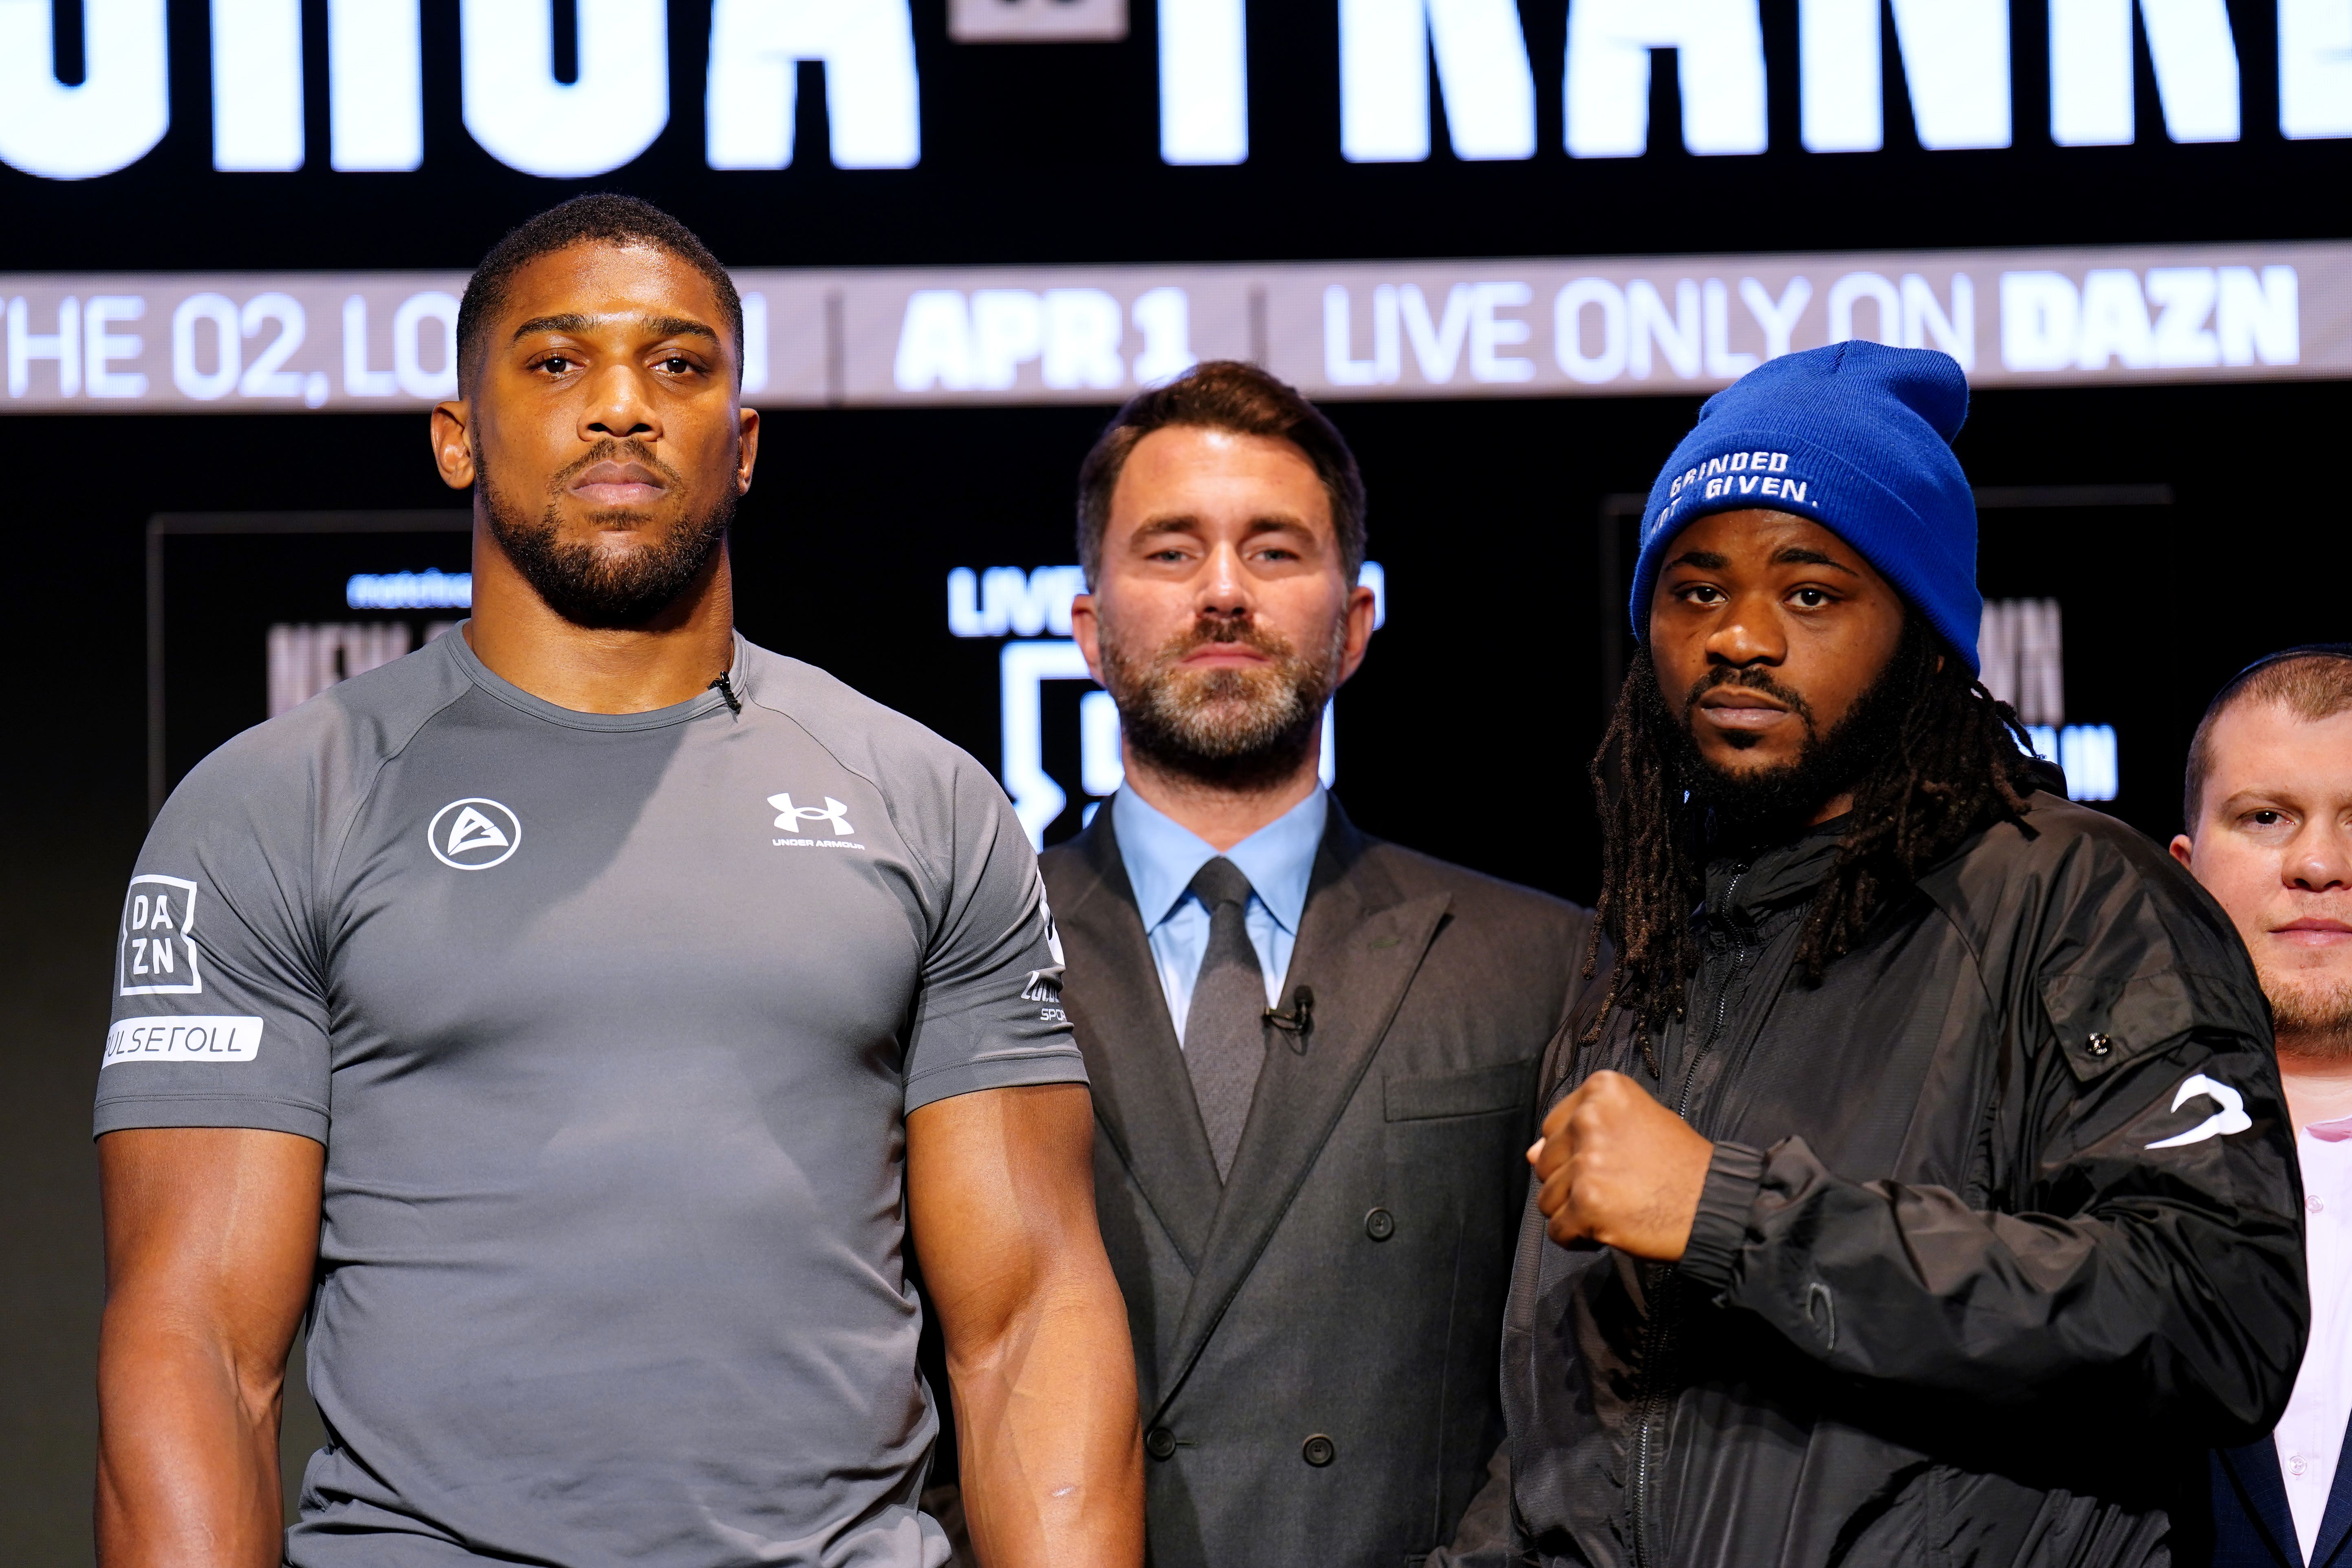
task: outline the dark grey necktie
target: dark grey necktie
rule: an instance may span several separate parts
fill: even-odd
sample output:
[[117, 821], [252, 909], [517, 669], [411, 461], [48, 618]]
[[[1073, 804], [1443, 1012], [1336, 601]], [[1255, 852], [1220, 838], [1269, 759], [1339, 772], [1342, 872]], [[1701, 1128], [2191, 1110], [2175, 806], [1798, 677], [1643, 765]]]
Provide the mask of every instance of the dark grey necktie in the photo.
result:
[[1190, 885], [1211, 913], [1209, 936], [1189, 1007], [1183, 1042], [1186, 1063], [1221, 1182], [1227, 1176], [1245, 1122], [1265, 1053], [1264, 1014], [1266, 1005], [1261, 967], [1245, 926], [1245, 909], [1254, 890], [1245, 876], [1225, 858], [1208, 860]]

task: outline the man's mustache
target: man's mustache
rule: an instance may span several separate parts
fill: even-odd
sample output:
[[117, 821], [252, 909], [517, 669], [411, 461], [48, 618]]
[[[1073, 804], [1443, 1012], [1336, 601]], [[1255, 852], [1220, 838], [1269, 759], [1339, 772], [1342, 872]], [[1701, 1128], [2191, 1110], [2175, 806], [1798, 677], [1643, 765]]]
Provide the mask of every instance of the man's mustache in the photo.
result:
[[1717, 688], [1728, 686], [1759, 692], [1780, 701], [1801, 719], [1810, 732], [1817, 730], [1811, 708], [1801, 693], [1774, 680], [1769, 671], [1759, 668], [1737, 668], [1721, 665], [1711, 668], [1692, 686], [1683, 706], [1683, 720], [1688, 726], [1704, 694]]
[[1288, 658], [1294, 651], [1289, 642], [1278, 634], [1259, 626], [1251, 617], [1236, 616], [1201, 616], [1190, 630], [1172, 638], [1161, 650], [1160, 662], [1171, 665], [1197, 648], [1206, 646], [1241, 644], [1277, 660]]
[[678, 472], [660, 459], [647, 444], [635, 438], [605, 437], [600, 438], [589, 451], [558, 471], [551, 482], [551, 491], [559, 494], [567, 489], [572, 480], [591, 468], [604, 462], [635, 462], [652, 471], [675, 494], [683, 493], [683, 481]]

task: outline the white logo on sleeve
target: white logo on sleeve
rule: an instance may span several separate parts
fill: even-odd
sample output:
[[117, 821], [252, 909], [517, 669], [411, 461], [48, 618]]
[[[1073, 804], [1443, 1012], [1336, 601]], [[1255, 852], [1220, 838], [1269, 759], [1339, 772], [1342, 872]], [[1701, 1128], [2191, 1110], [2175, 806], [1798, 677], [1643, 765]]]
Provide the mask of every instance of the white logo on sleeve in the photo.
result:
[[[789, 792], [769, 795], [768, 804], [777, 811], [772, 826], [788, 836], [771, 840], [777, 847], [809, 847], [840, 848], [864, 848], [863, 845], [849, 840], [856, 830], [845, 816], [846, 805], [828, 795], [821, 797], [822, 805], [797, 806]], [[825, 822], [832, 837], [812, 837], [803, 836], [803, 823]]]
[[263, 1020], [257, 1016], [179, 1016], [123, 1019], [111, 1025], [100, 1069], [132, 1061], [208, 1062], [250, 1061], [256, 1058], [264, 1029]]
[[1058, 969], [1066, 963], [1062, 945], [1041, 872], [1036, 882], [1040, 913], [1044, 922], [1046, 940], [1055, 966]]
[[1063, 949], [1050, 907], [1041, 873], [1036, 883], [1039, 908], [1052, 963], [1045, 968], [1029, 972], [1022, 994], [1024, 1000], [1048, 1004], [1041, 1012], [1041, 1017], [1049, 1022], [1066, 1022], [1066, 1015], [1061, 1007], [1063, 978], [1066, 972]]
[[441, 863], [460, 870], [488, 868], [505, 862], [518, 850], [521, 835], [519, 818], [511, 809], [498, 802], [481, 797], [470, 797], [448, 803], [436, 814], [427, 826], [427, 845]]
[[2145, 1145], [2151, 1150], [2182, 1146], [2249, 1130], [2253, 1122], [2244, 1110], [2242, 1093], [2200, 1073], [2190, 1076], [2179, 1087], [2170, 1108], [2176, 1110], [2191, 1099], [2203, 1096], [2213, 1100], [2221, 1109], [2188, 1131]]
[[122, 918], [118, 963], [120, 994], [128, 995], [160, 994], [199, 994], [204, 991], [196, 945], [192, 932], [197, 886], [193, 880], [144, 873], [131, 879]]

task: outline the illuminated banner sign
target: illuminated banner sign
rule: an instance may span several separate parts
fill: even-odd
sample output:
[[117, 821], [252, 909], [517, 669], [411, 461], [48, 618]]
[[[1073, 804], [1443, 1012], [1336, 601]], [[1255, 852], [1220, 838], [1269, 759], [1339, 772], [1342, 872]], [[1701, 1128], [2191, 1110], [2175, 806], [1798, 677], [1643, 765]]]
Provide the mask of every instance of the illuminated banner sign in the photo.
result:
[[[0, 162], [51, 180], [105, 176], [142, 160], [165, 137], [181, 105], [207, 106], [211, 166], [224, 173], [289, 173], [317, 158], [338, 173], [415, 172], [426, 163], [429, 79], [455, 75], [465, 135], [499, 163], [531, 175], [584, 178], [628, 165], [677, 128], [711, 171], [776, 170], [793, 163], [802, 65], [823, 71], [831, 162], [844, 169], [910, 169], [953, 125], [926, 124], [924, 79], [950, 53], [1045, 40], [1117, 41], [1129, 35], [1128, 7], [1118, 0], [951, 0], [942, 37], [930, 7], [891, 0], [619, 0], [574, 6], [531, 0], [460, 0], [454, 38], [428, 22], [419, 0], [215, 0], [201, 13], [206, 55], [173, 61], [165, 0], [11, 0], [0, 5]], [[1340, 0], [1323, 47], [1337, 67], [1337, 141], [1351, 163], [1428, 160], [1442, 104], [1453, 156], [1472, 161], [1529, 160], [1547, 143], [1581, 159], [1639, 156], [1648, 144], [1654, 51], [1674, 51], [1682, 82], [1682, 143], [1698, 154], [1756, 154], [1769, 145], [1767, 29], [1758, 0], [1574, 0], [1561, 33], [1530, 28], [1516, 0]], [[2135, 11], [2166, 135], [2173, 142], [2239, 142], [2250, 96], [2241, 79], [2242, 41], [2265, 87], [2274, 52], [2276, 130], [2291, 140], [2352, 135], [2352, 26], [2344, 0], [2281, 0], [2259, 35], [2241, 39], [2225, 0], [2048, 0], [2048, 138], [2057, 147], [2128, 143], [2136, 138]], [[2031, 106], [2014, 101], [2011, 5], [1997, 0], [1808, 0], [1799, 10], [1794, 63], [1801, 146], [1814, 154], [1874, 151], [1886, 144], [1885, 67], [1894, 63], [1918, 145], [1936, 152], [2011, 147]], [[1160, 160], [1169, 164], [1235, 164], [1252, 157], [1251, 46], [1276, 19], [1240, 0], [1160, 0], [1151, 7]], [[1564, 84], [1556, 120], [1539, 110], [1539, 77]], [[314, 130], [304, 101], [315, 80], [328, 101]], [[61, 38], [57, 19], [70, 9], [79, 37]]]
[[[1957, 356], [1979, 387], [2352, 376], [2352, 243], [2171, 248], [1159, 268], [738, 271], [746, 308], [745, 400], [766, 407], [1116, 401], [1204, 357], [1253, 358], [1321, 398], [1675, 394], [1714, 390], [1779, 353], [1853, 337], [1941, 349]], [[454, 328], [465, 274], [4, 276], [6, 409], [64, 412], [403, 409], [456, 396]]]

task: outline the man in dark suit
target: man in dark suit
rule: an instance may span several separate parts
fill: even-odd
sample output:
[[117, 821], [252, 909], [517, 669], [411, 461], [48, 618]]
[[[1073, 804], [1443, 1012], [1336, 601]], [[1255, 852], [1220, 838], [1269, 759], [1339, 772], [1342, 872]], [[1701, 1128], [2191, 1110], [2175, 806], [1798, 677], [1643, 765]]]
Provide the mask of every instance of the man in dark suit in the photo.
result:
[[1213, 362], [1129, 403], [1091, 452], [1081, 473], [1079, 546], [1092, 591], [1074, 605], [1073, 630], [1121, 715], [1125, 784], [1077, 838], [1042, 858], [1066, 963], [1063, 996], [1095, 1089], [1098, 1219], [1129, 1310], [1146, 1434], [1149, 1551], [1158, 1568], [1403, 1568], [1447, 1542], [1499, 1446], [1498, 1333], [1533, 1123], [1533, 1069], [1579, 993], [1590, 915], [1577, 907], [1370, 838], [1351, 825], [1318, 777], [1324, 704], [1360, 662], [1373, 626], [1373, 595], [1356, 582], [1364, 550], [1362, 481], [1339, 434], [1294, 390], [1253, 366]]
[[2252, 664], [2217, 694], [2194, 736], [2184, 792], [2184, 828], [2170, 849], [2231, 917], [2252, 956], [2273, 1015], [2279, 1067], [2303, 1179], [2311, 1330], [2287, 1409], [2273, 1435], [2213, 1456], [2214, 1563], [2227, 1568], [2347, 1568], [2352, 1562], [2352, 1466], [2344, 1462], [2352, 1408], [2352, 643], [2292, 648]]

